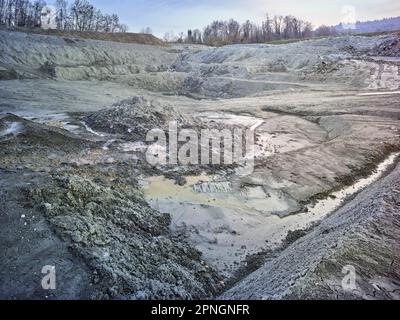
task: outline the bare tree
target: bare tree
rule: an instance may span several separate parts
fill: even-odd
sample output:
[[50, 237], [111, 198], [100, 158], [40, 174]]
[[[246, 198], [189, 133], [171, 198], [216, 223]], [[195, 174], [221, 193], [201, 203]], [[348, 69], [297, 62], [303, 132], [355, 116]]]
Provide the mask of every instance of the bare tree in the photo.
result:
[[141, 31], [141, 33], [148, 34], [152, 34], [153, 32], [151, 28], [149, 27], [145, 27], [147, 28], [143, 28]]
[[[56, 0], [55, 4], [57, 12], [56, 15], [57, 29], [62, 30], [94, 31], [113, 32], [126, 32], [127, 26], [120, 23], [118, 15], [104, 15], [87, 0], [75, 0], [70, 6], [67, 0]], [[0, 25], [4, 25], [8, 27], [20, 27], [35, 28], [41, 26], [41, 14], [42, 8], [46, 6], [46, 2], [42, 0], [0, 0]]]
[[249, 42], [252, 30], [252, 23], [248, 20], [242, 25], [241, 29], [242, 37], [241, 42]]
[[[293, 16], [276, 16], [272, 19], [267, 13], [265, 20], [259, 25], [255, 24], [248, 20], [241, 25], [236, 21], [232, 19], [228, 21], [215, 21], [205, 27], [203, 34], [203, 43], [214, 45], [242, 42], [247, 43], [258, 43], [270, 41], [274, 39], [283, 39], [301, 38], [312, 35], [312, 25], [309, 23]], [[192, 33], [190, 37], [194, 37]]]
[[75, 0], [71, 10], [73, 14], [73, 21], [74, 29], [80, 31], [89, 31], [91, 30], [87, 27], [90, 26], [90, 25], [94, 15], [94, 7], [86, 0]]
[[262, 22], [262, 41], [271, 41], [273, 36], [273, 32], [272, 27], [273, 20], [270, 17], [268, 13], [266, 15], [266, 20]]
[[202, 43], [202, 34], [200, 30], [198, 29], [194, 29], [192, 35], [193, 39], [193, 43]]
[[239, 41], [240, 24], [236, 20], [230, 19], [227, 25], [228, 33], [228, 37], [230, 41], [230, 42], [235, 43]]
[[274, 33], [277, 38], [280, 38], [282, 29], [282, 23], [283, 17], [281, 16], [277, 16], [275, 15], [273, 19], [273, 21]]
[[187, 35], [186, 42], [189, 43], [193, 43], [193, 41], [192, 30], [189, 29], [187, 33]]
[[166, 32], [163, 37], [163, 40], [166, 42], [172, 42], [175, 40], [173, 40], [175, 36], [174, 37], [173, 31], [169, 32]]
[[327, 36], [336, 35], [337, 33], [334, 28], [324, 25], [321, 26], [315, 30], [315, 35], [318, 36]]
[[129, 29], [128, 25], [124, 24], [120, 24], [119, 27], [119, 32], [120, 32], [124, 33], [128, 31]]
[[309, 38], [313, 36], [313, 27], [311, 23], [309, 22], [305, 22], [303, 28], [302, 33], [302, 37], [305, 38]]
[[57, 25], [59, 30], [63, 30], [65, 29], [68, 12], [67, 9], [67, 1], [65, 0], [58, 0], [56, 1], [57, 19]]

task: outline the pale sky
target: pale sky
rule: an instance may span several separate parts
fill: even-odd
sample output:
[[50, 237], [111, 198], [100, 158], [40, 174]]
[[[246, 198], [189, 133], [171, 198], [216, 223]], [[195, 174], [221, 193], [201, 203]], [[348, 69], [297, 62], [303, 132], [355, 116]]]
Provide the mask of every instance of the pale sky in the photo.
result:
[[315, 27], [322, 24], [335, 25], [347, 19], [343, 9], [349, 6], [354, 8], [356, 19], [361, 21], [400, 16], [400, 0], [394, 0], [310, 0], [306, 1], [294, 0], [91, 0], [89, 1], [106, 13], [117, 13], [120, 17], [122, 22], [128, 25], [131, 32], [139, 32], [142, 28], [150, 26], [156, 36], [162, 36], [166, 31], [184, 32], [188, 29], [201, 29], [215, 19], [225, 20], [233, 17], [241, 23], [248, 19], [255, 22], [261, 21], [266, 12], [282, 15], [291, 14], [312, 22]]

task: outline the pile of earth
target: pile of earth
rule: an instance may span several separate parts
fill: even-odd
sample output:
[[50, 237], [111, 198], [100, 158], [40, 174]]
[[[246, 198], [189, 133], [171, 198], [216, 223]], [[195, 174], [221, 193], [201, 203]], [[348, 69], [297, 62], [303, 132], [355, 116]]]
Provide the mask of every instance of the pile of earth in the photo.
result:
[[93, 273], [91, 281], [92, 288], [91, 299], [192, 299], [210, 297], [218, 288], [219, 276], [201, 260], [201, 254], [186, 243], [184, 235], [172, 235], [168, 228], [172, 220], [169, 215], [158, 212], [149, 207], [138, 188], [132, 170], [126, 167], [122, 168], [126, 177], [117, 177], [114, 168], [108, 168], [104, 171], [94, 168], [88, 169], [54, 173], [47, 185], [28, 189], [28, 197], [36, 207], [42, 208], [44, 214], [60, 238], [69, 243], [73, 254], [83, 260]]
[[169, 122], [176, 121], [179, 126], [189, 121], [170, 106], [154, 100], [152, 101], [148, 100], [143, 97], [134, 97], [129, 99], [121, 101], [108, 108], [92, 113], [84, 118], [85, 123], [94, 130], [111, 134], [120, 134], [135, 140], [145, 140], [147, 133], [153, 129], [157, 129], [168, 130]]
[[397, 36], [387, 40], [383, 42], [375, 48], [371, 54], [372, 55], [379, 56], [400, 57], [400, 37]]
[[59, 165], [64, 161], [66, 154], [76, 154], [85, 149], [100, 147], [99, 143], [90, 141], [82, 138], [64, 129], [34, 122], [12, 114], [7, 114], [0, 118], [0, 165], [4, 168], [15, 168], [21, 166], [36, 168], [40, 166], [48, 171], [51, 165]]

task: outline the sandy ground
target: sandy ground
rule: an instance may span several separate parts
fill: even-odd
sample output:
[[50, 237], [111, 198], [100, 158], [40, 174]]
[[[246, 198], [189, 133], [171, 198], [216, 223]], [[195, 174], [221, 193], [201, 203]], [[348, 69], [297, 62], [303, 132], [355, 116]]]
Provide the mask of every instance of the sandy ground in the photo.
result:
[[[52, 174], [71, 167], [79, 176], [90, 166], [115, 172], [126, 166], [135, 170], [135, 176], [146, 200], [154, 210], [171, 215], [170, 233], [184, 236], [189, 244], [201, 252], [203, 263], [217, 272], [227, 282], [247, 265], [249, 256], [278, 248], [290, 231], [308, 228], [332, 213], [352, 196], [376, 180], [396, 160], [395, 156], [400, 149], [400, 93], [399, 61], [394, 58], [377, 57], [373, 49], [393, 37], [348, 37], [314, 40], [279, 46], [265, 45], [243, 45], [212, 48], [193, 46], [160, 47], [87, 41], [68, 42], [61, 38], [35, 35], [10, 34], [0, 31], [0, 66], [4, 71], [0, 86], [0, 112], [4, 117], [8, 112], [20, 117], [2, 121], [0, 125], [1, 169], [21, 173], [30, 172]], [[150, 168], [142, 162], [147, 145], [127, 132], [109, 130], [102, 125], [92, 129], [84, 120], [91, 116], [98, 120], [114, 121], [115, 102], [141, 95], [149, 105], [165, 105], [174, 110], [174, 114], [190, 119], [192, 126], [247, 127], [256, 126], [255, 169], [247, 176], [238, 176], [229, 168], [167, 167]], [[154, 289], [144, 294], [130, 297], [158, 297]], [[187, 285], [176, 297], [191, 297]], [[2, 172], [3, 188], [12, 177]], [[85, 260], [90, 255], [85, 253], [81, 258], [89, 269], [94, 267]], [[83, 283], [79, 290], [71, 286], [69, 293], [86, 290]], [[132, 129], [142, 123], [127, 119]], [[186, 184], [175, 183], [184, 176]], [[113, 266], [111, 262], [101, 261], [102, 265]], [[41, 139], [49, 134], [58, 138]], [[30, 122], [43, 125], [33, 128]], [[207, 275], [204, 287], [209, 288]], [[64, 232], [55, 228], [58, 236]]]

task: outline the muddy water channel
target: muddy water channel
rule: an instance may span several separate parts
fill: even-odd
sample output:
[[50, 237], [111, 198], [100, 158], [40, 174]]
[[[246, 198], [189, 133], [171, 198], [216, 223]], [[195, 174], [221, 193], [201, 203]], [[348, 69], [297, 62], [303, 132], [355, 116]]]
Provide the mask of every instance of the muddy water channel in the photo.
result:
[[363, 189], [378, 179], [395, 161], [400, 154], [396, 153], [391, 155], [377, 167], [376, 171], [368, 177], [360, 180], [350, 186], [331, 194], [327, 198], [310, 205], [302, 212], [282, 217], [277, 216], [273, 213], [290, 206], [280, 195], [278, 190], [275, 194], [266, 194], [262, 187], [251, 187], [245, 188], [240, 192], [232, 192], [232, 180], [217, 176], [211, 176], [203, 175], [186, 177], [187, 182], [184, 186], [180, 186], [162, 176], [147, 177], [142, 180], [142, 186], [147, 199], [153, 208], [172, 215], [172, 229], [176, 231], [184, 229], [189, 232], [192, 244], [203, 253], [206, 262], [216, 267], [221, 273], [227, 277], [231, 276], [245, 260], [247, 255], [256, 253], [266, 249], [273, 249], [280, 245], [290, 231], [306, 228], [322, 219], [339, 207], [351, 196]]

